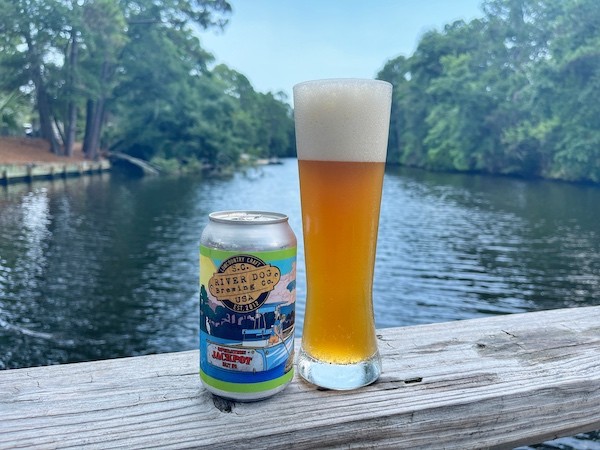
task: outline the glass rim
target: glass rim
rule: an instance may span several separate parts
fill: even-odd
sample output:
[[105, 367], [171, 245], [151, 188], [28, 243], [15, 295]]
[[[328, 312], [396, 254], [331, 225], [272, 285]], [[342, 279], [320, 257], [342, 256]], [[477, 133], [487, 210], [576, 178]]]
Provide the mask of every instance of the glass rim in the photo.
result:
[[393, 88], [393, 86], [390, 82], [383, 80], [371, 78], [364, 78], [343, 77], [339, 78], [328, 78], [309, 80], [304, 81], [294, 84], [293, 88], [295, 88], [307, 85], [320, 84], [320, 85], [327, 84], [352, 84], [375, 85], [387, 85]]

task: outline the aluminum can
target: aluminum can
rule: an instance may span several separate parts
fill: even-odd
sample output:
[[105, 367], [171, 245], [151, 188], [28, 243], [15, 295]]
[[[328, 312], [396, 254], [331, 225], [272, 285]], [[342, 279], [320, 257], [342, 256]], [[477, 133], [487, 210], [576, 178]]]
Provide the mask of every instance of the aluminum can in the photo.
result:
[[297, 241], [285, 214], [259, 211], [222, 211], [209, 214], [209, 223], [202, 232], [200, 244], [200, 377], [207, 390], [219, 396], [238, 401], [254, 401], [269, 397], [281, 391], [293, 378], [296, 283], [296, 253]]

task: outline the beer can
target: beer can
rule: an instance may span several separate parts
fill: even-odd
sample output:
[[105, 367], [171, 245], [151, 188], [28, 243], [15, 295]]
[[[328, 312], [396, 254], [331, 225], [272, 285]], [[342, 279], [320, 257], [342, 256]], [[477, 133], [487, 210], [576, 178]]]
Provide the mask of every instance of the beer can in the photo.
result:
[[239, 401], [255, 401], [269, 397], [284, 389], [293, 377], [296, 282], [296, 238], [284, 214], [259, 211], [222, 211], [209, 214], [209, 223], [202, 232], [200, 244], [200, 378], [207, 390], [221, 397]]

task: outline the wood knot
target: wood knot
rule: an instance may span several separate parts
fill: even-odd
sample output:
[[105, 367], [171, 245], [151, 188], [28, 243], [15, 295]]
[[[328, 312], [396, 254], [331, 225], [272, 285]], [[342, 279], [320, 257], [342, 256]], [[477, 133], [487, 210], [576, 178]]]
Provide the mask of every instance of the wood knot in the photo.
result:
[[233, 410], [235, 406], [235, 402], [213, 395], [213, 402], [214, 406], [222, 412], [227, 413], [231, 413]]
[[404, 381], [405, 384], [409, 384], [418, 383], [422, 382], [423, 378], [421, 377], [412, 377], [414, 378], [409, 378], [405, 380]]

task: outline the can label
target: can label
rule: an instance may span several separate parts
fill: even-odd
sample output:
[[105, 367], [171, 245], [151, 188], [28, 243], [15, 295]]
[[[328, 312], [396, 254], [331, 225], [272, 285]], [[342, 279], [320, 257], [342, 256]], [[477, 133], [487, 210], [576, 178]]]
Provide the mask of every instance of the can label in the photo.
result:
[[221, 391], [233, 393], [258, 393], [272, 390], [287, 383], [293, 376], [295, 307], [296, 289], [296, 247], [280, 250], [243, 253], [210, 248], [200, 245], [200, 375], [204, 383]]

